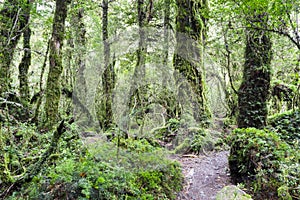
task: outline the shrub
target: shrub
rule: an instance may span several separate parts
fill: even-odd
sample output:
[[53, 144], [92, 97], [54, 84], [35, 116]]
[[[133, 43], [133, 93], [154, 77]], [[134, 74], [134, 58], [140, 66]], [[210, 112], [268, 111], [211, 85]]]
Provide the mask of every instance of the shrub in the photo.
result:
[[[281, 140], [277, 134], [268, 130], [261, 130], [253, 128], [248, 128], [246, 129], [235, 129], [231, 136], [231, 146], [229, 160], [229, 166], [233, 182], [236, 183], [244, 182], [252, 191], [257, 199], [274, 199], [278, 198], [278, 194], [279, 188], [287, 187], [290, 194], [299, 195], [299, 188], [296, 188], [299, 181], [300, 176], [293, 164], [296, 164], [299, 168], [299, 157], [298, 155], [300, 152], [292, 148], [285, 142]], [[293, 177], [293, 181], [290, 180], [286, 177]]]
[[[98, 199], [175, 199], [175, 193], [181, 189], [183, 180], [180, 167], [178, 163], [166, 158], [166, 152], [159, 148], [153, 146], [145, 139], [138, 140], [121, 138], [119, 142], [116, 141], [108, 142], [101, 140], [99, 142], [83, 144], [75, 125], [68, 125], [67, 130], [60, 139], [55, 153], [50, 156], [46, 163], [41, 169], [38, 175], [31, 181], [16, 187], [12, 190], [10, 194], [5, 196], [5, 199]], [[40, 134], [34, 126], [23, 124], [22, 125], [13, 127], [0, 129], [0, 148], [1, 152], [0, 157], [0, 194], [6, 193], [16, 180], [21, 177], [28, 168], [37, 162], [48, 147], [52, 136], [51, 132], [44, 134]]]
[[181, 189], [182, 181], [182, 176], [179, 164], [166, 158], [166, 152], [152, 146], [145, 140], [121, 139], [122, 146], [118, 148], [116, 144], [112, 142], [110, 143], [102, 141], [92, 144], [88, 144], [88, 148], [81, 146], [77, 146], [82, 153], [77, 156], [66, 156], [58, 161], [52, 166], [45, 170], [44, 174], [36, 178], [19, 196], [26, 197], [33, 199], [113, 199], [175, 199], [175, 193]]
[[281, 139], [282, 139], [288, 143], [297, 147], [299, 147], [300, 137], [300, 110], [291, 111], [293, 110], [282, 113], [274, 115], [268, 118], [269, 129], [278, 133]]
[[214, 149], [217, 139], [213, 137], [213, 136], [209, 130], [201, 129], [200, 128], [196, 134], [194, 134], [194, 135], [191, 142], [191, 151], [196, 153], [199, 154], [200, 152], [211, 151]]

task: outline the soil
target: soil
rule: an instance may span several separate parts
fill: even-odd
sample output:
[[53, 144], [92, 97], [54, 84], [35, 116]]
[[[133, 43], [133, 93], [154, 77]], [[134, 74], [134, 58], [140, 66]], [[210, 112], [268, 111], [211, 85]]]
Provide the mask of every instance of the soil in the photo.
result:
[[192, 155], [194, 154], [179, 156], [175, 158], [181, 163], [183, 172], [185, 179], [184, 189], [177, 195], [177, 200], [211, 200], [215, 199], [217, 194], [224, 186], [231, 185], [230, 180], [228, 164], [228, 159], [229, 151], [222, 151], [218, 152], [212, 152], [198, 156]]

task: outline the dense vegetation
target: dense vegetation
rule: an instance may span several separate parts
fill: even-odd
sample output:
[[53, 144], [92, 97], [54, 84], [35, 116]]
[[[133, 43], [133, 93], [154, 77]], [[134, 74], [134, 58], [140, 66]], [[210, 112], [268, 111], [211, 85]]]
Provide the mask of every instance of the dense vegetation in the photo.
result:
[[231, 153], [229, 159], [229, 164], [234, 183], [240, 183], [244, 182], [248, 188], [250, 188], [253, 195], [256, 199], [298, 199], [300, 195], [299, 184], [300, 177], [299, 176], [299, 153], [300, 153], [298, 145], [296, 145], [296, 149], [293, 145], [289, 145], [285, 141], [278, 136], [278, 133], [267, 130], [260, 130], [253, 128], [249, 128], [245, 129], [237, 129], [233, 132], [232, 137]]
[[299, 14], [300, 2], [293, 0], [165, 0], [161, 1], [145, 0], [128, 1], [124, 0], [56, 0], [50, 1], [34, 0], [0, 0], [0, 199], [176, 199], [176, 193], [183, 188], [183, 179], [180, 166], [170, 155], [187, 153], [204, 154], [208, 151], [230, 149], [229, 165], [233, 182], [241, 186], [256, 199], [300, 199], [299, 155], [300, 127], [300, 49]]

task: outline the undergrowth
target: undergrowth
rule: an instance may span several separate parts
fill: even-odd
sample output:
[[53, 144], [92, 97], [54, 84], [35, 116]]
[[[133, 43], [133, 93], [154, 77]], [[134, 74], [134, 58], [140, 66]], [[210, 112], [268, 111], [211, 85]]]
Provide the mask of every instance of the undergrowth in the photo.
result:
[[297, 148], [299, 148], [300, 138], [300, 110], [291, 110], [289, 111], [271, 116], [268, 120], [269, 128], [279, 134], [280, 138]]
[[300, 153], [299, 149], [293, 147], [283, 140], [278, 133], [265, 129], [266, 130], [261, 130], [253, 128], [249, 128], [245, 129], [235, 129], [230, 137], [231, 147], [229, 160], [229, 164], [232, 180], [233, 178], [234, 183], [246, 183], [247, 189], [251, 191], [255, 199], [282, 199], [291, 200], [300, 198], [300, 175], [299, 171], [300, 167], [299, 163], [300, 159]]
[[36, 127], [28, 124], [20, 124], [19, 126], [2, 128], [0, 134], [0, 148], [1, 152], [0, 157], [1, 162], [0, 169], [0, 194], [6, 194], [4, 199], [175, 199], [177, 191], [181, 190], [183, 178], [179, 164], [166, 158], [166, 152], [158, 147], [154, 147], [147, 141], [143, 139], [139, 140], [121, 138], [119, 142], [115, 139], [111, 142], [100, 140], [94, 143], [86, 143], [80, 138], [75, 125], [69, 125], [59, 142], [56, 152], [52, 154], [40, 171], [38, 175], [33, 178], [33, 180], [25, 184], [15, 187], [14, 191], [9, 191], [11, 186], [21, 178], [28, 169], [38, 161], [45, 150], [48, 146], [52, 136], [51, 132], [42, 133], [38, 131]]

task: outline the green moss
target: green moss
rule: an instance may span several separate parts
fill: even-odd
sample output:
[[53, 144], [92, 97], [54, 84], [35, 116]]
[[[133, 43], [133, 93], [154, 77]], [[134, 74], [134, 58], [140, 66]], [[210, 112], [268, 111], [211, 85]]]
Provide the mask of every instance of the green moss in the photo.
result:
[[290, 194], [289, 193], [289, 188], [286, 186], [283, 186], [279, 187], [277, 191], [278, 193], [278, 197], [282, 200], [292, 200], [292, 198]]

